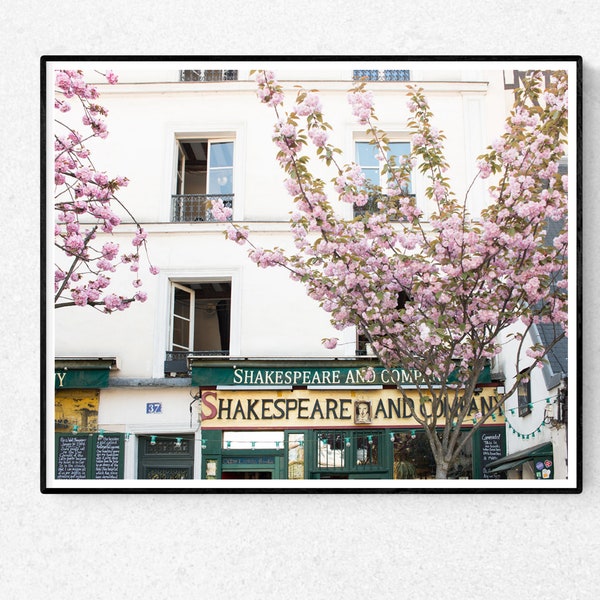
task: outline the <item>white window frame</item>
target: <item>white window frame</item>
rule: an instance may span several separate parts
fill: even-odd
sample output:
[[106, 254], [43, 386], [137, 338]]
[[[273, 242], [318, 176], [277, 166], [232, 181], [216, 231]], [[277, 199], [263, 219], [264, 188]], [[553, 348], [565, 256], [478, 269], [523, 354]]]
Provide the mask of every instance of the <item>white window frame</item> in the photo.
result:
[[[190, 141], [190, 140], [202, 142], [207, 144], [207, 159], [205, 195], [210, 195], [210, 172], [212, 167], [211, 162], [211, 146], [215, 144], [229, 142], [233, 144], [233, 156], [231, 169], [234, 182], [232, 192], [235, 198], [235, 180], [236, 182], [235, 172], [236, 142], [235, 137], [216, 137], [199, 135], [197, 136], [177, 136], [175, 139], [177, 154], [175, 165], [176, 177], [175, 175], [172, 194], [178, 194], [178, 188], [185, 189], [185, 166], [186, 156], [181, 146], [181, 142]], [[182, 157], [182, 171], [180, 175], [179, 168], [180, 157]]]
[[225, 141], [233, 141], [233, 175], [234, 179], [233, 190], [234, 199], [233, 206], [233, 220], [239, 221], [244, 219], [244, 200], [245, 196], [243, 187], [245, 164], [245, 157], [242, 151], [246, 143], [246, 131], [247, 127], [245, 122], [232, 123], [228, 121], [221, 123], [171, 123], [167, 124], [164, 135], [165, 148], [169, 149], [165, 154], [164, 170], [163, 197], [165, 201], [161, 202], [160, 222], [171, 223], [171, 198], [177, 191], [179, 141], [196, 139], [216, 142]]
[[[173, 281], [171, 285], [171, 292], [170, 313], [171, 317], [170, 322], [169, 336], [170, 342], [169, 341], [170, 351], [174, 352], [179, 351], [185, 351], [190, 352], [194, 342], [195, 292], [196, 291], [191, 288], [186, 287], [180, 283]], [[175, 328], [175, 319], [178, 318], [185, 320], [182, 316], [176, 315], [175, 310], [175, 294], [177, 289], [184, 291], [189, 295], [189, 301], [190, 315], [187, 321], [189, 325], [188, 344], [186, 348], [175, 348], [174, 338]]]
[[[355, 160], [356, 164], [362, 168], [371, 169], [375, 168], [370, 166], [364, 167], [359, 163], [358, 158], [357, 146], [356, 145], [360, 143], [370, 145], [369, 139], [364, 139], [361, 137], [355, 137], [353, 140], [354, 148], [353, 146]], [[408, 144], [409, 148], [408, 153], [402, 156], [409, 155], [412, 150], [412, 146], [408, 136], [394, 136], [388, 135], [389, 140], [389, 144], [398, 143]], [[384, 187], [384, 178], [387, 177], [383, 172], [384, 161], [379, 161], [379, 177], [380, 185]], [[410, 193], [414, 195], [414, 190], [413, 174], [411, 170]], [[373, 148], [375, 150], [374, 145]]]

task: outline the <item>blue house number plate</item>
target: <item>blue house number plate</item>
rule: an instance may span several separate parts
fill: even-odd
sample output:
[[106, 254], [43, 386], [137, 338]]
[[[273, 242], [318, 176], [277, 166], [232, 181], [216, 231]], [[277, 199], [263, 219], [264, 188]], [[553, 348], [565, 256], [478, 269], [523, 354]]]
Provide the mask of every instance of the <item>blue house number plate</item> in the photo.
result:
[[162, 413], [162, 403], [156, 402], [152, 403], [146, 403], [146, 414], [158, 414]]

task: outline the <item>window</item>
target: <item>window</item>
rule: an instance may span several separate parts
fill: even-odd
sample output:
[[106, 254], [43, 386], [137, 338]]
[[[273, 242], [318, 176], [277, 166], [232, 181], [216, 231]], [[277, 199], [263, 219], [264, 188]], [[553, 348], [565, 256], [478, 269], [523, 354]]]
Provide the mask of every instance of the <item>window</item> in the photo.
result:
[[[384, 161], [378, 160], [377, 156], [379, 152], [378, 148], [369, 142], [363, 141], [357, 141], [355, 144], [355, 150], [356, 160], [366, 178], [369, 185], [381, 189], [382, 183], [385, 184], [388, 176], [383, 173]], [[393, 158], [395, 165], [399, 164], [400, 157], [409, 155], [411, 150], [409, 141], [394, 141], [389, 143], [389, 147], [388, 160]], [[355, 207], [355, 216], [369, 212], [377, 212], [377, 203], [382, 193], [373, 192], [370, 197], [369, 201], [363, 206]], [[409, 195], [412, 195], [412, 185], [410, 181], [402, 190]]]
[[359, 80], [363, 79], [369, 81], [410, 81], [410, 70], [374, 70], [353, 70], [353, 80]]
[[305, 478], [304, 437], [304, 433], [297, 433], [291, 432], [288, 434], [287, 453], [288, 479], [294, 480], [303, 479]]
[[172, 212], [171, 221], [176, 222], [215, 221], [209, 206], [213, 200], [221, 200], [226, 207], [233, 208], [233, 170], [234, 142], [230, 140], [213, 140], [198, 138], [177, 140], [178, 151], [176, 188], [172, 198]]
[[[355, 355], [358, 356], [375, 356], [375, 353], [373, 349], [372, 344], [368, 336], [357, 331]], [[397, 308], [398, 310], [402, 310], [409, 299], [408, 293], [402, 291], [398, 293]]]
[[193, 81], [197, 82], [199, 81], [203, 82], [214, 81], [229, 81], [238, 79], [238, 70], [182, 70], [180, 73], [180, 81]]
[[187, 359], [189, 354], [229, 355], [230, 326], [231, 283], [223, 281], [214, 282], [182, 283], [172, 282], [171, 304], [170, 349], [167, 353], [164, 369], [166, 373], [184, 376], [188, 376]]
[[317, 469], [338, 469], [355, 470], [382, 469], [380, 451], [382, 445], [382, 432], [373, 430], [345, 431], [340, 430], [336, 431], [321, 431], [316, 434]]
[[518, 384], [517, 390], [518, 402], [518, 411], [520, 417], [526, 416], [532, 412], [531, 407], [531, 394], [530, 383], [529, 379], [525, 380], [522, 379]]
[[[407, 432], [390, 433], [393, 444], [393, 479], [435, 479], [436, 469], [435, 462], [427, 436], [423, 431], [411, 430]], [[458, 457], [448, 471], [448, 479], [469, 479], [473, 478], [472, 455], [473, 440], [469, 440], [462, 449]], [[461, 435], [467, 435], [468, 431], [464, 431]]]

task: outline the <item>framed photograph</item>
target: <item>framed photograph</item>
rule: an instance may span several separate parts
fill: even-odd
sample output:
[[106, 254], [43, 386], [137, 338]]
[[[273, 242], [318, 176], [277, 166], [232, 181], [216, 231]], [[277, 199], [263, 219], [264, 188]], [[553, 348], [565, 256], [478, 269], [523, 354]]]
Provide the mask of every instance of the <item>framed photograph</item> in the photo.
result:
[[43, 274], [43, 364], [41, 486], [43, 492], [438, 492], [581, 492], [581, 322], [582, 58], [577, 56], [187, 57], [45, 56], [41, 61]]

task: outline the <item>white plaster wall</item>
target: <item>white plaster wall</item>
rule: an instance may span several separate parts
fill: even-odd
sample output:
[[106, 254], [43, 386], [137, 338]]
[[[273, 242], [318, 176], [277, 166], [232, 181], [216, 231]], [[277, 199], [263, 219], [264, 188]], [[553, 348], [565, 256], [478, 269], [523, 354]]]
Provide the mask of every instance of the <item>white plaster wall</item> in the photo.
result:
[[[176, 136], [197, 134], [235, 138], [234, 177], [234, 219], [249, 224], [256, 245], [291, 247], [284, 223], [294, 205], [282, 186], [284, 174], [275, 162], [276, 149], [270, 140], [275, 114], [256, 99], [254, 82], [246, 81], [199, 84], [175, 83], [147, 83], [152, 77], [144, 67], [140, 83], [133, 84], [134, 70], [118, 86], [101, 85], [102, 101], [109, 110], [109, 138], [94, 143], [93, 160], [111, 175], [126, 175], [132, 182], [118, 195], [147, 231], [151, 261], [162, 270], [156, 277], [140, 272], [149, 301], [110, 316], [77, 308], [59, 309], [55, 316], [55, 347], [57, 356], [118, 356], [121, 377], [161, 377], [169, 339], [171, 280], [224, 278], [232, 280], [231, 355], [254, 356], [352, 356], [354, 332], [338, 332], [329, 325], [328, 317], [283, 270], [260, 270], [246, 257], [246, 249], [224, 239], [222, 224], [173, 224], [168, 222], [176, 165]], [[500, 71], [448, 73], [449, 83], [439, 82], [443, 71], [438, 69], [423, 84], [438, 126], [447, 134], [446, 150], [452, 182], [459, 197], [473, 177], [472, 159], [483, 151], [491, 130], [501, 131], [505, 98]], [[354, 141], [365, 134], [352, 118], [347, 99], [350, 71], [334, 67], [329, 72], [315, 71], [313, 81], [304, 82], [307, 88], [320, 87], [326, 118], [333, 126], [332, 141], [342, 149], [349, 161], [354, 159]], [[396, 138], [408, 139], [406, 84], [373, 83], [380, 126]], [[132, 272], [120, 268], [113, 276], [113, 291], [131, 290]], [[128, 249], [134, 228], [123, 224], [112, 239]], [[424, 208], [425, 179], [416, 172], [413, 187]], [[344, 342], [333, 352], [323, 349], [321, 339], [336, 336]], [[314, 161], [315, 174], [327, 182], [336, 175]], [[481, 189], [474, 197], [475, 211], [484, 202]], [[341, 215], [351, 217], [351, 206], [338, 205]], [[282, 72], [283, 80], [310, 71]], [[155, 72], [158, 81], [165, 81], [165, 70]], [[284, 87], [294, 96], [293, 86], [287, 82]], [[424, 80], [428, 71], [420, 71]]]
[[[531, 371], [530, 384], [532, 409], [530, 413], [522, 417], [518, 416], [518, 401], [516, 392], [507, 399], [504, 408], [506, 420], [513, 428], [506, 426], [507, 446], [507, 454], [511, 454], [545, 442], [553, 442], [555, 472], [554, 477], [558, 479], [567, 477], [568, 464], [567, 449], [567, 431], [565, 425], [555, 426], [548, 424], [542, 425], [546, 416], [557, 418], [557, 388], [548, 389], [541, 368], [536, 367]], [[498, 358], [498, 368], [506, 377], [505, 390], [509, 390], [515, 380], [516, 374], [528, 367], [531, 363], [523, 351], [520, 359], [517, 363], [517, 352], [518, 344], [504, 336], [502, 340], [504, 350]], [[513, 331], [523, 331], [523, 327], [514, 326]], [[531, 337], [527, 336], [528, 344], [525, 348], [532, 344]], [[522, 436], [530, 435], [529, 439], [518, 437], [517, 432]], [[541, 425], [541, 432], [536, 431]], [[524, 478], [527, 472], [523, 470]], [[531, 437], [532, 432], [536, 434]]]
[[[157, 388], [110, 387], [101, 391], [98, 419], [98, 428], [110, 432], [121, 432], [130, 434], [125, 443], [124, 472], [124, 479], [137, 479], [138, 435], [145, 435], [149, 434], [171, 436], [188, 435], [193, 434], [195, 439], [194, 452], [194, 478], [200, 478], [201, 450], [201, 434], [198, 421], [197, 402], [193, 402], [192, 395], [198, 391], [185, 387], [169, 388], [163, 387]], [[161, 403], [162, 413], [146, 414], [146, 403]]]

